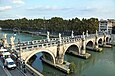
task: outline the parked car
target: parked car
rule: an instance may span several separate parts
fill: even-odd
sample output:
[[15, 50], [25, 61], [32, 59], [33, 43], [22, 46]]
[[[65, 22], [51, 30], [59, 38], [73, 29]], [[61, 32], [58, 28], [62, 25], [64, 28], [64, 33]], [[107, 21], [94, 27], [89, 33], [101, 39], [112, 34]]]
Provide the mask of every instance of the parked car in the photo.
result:
[[6, 58], [5, 61], [4, 66], [8, 68], [9, 69], [15, 69], [16, 67], [16, 65], [14, 61], [10, 58]]

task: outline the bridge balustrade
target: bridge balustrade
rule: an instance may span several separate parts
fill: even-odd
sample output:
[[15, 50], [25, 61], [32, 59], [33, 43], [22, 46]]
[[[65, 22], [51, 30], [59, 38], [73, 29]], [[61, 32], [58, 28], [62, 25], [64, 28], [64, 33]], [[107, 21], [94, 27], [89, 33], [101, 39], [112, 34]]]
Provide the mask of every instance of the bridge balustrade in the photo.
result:
[[58, 38], [51, 38], [50, 41], [54, 41], [58, 40]]
[[94, 38], [96, 37], [92, 35], [87, 37], [85, 38]]
[[[28, 51], [32, 51], [32, 49], [43, 48], [47, 47], [56, 46], [60, 43], [59, 40], [59, 38], [51, 38], [49, 43], [47, 39], [39, 40], [25, 41], [19, 44], [17, 42], [16, 46], [16, 50], [17, 50], [20, 51], [18, 50]], [[70, 36], [66, 37], [62, 37], [62, 44], [65, 43], [71, 43], [82, 40], [82, 35], [77, 35], [79, 36], [74, 36], [73, 38]], [[91, 34], [92, 35], [88, 35], [86, 38], [86, 39], [91, 38], [96, 36], [96, 34]], [[97, 36], [101, 37], [104, 36], [102, 35], [104, 34], [101, 34]]]
[[82, 35], [76, 35], [78, 36], [73, 36], [76, 38], [82, 38]]

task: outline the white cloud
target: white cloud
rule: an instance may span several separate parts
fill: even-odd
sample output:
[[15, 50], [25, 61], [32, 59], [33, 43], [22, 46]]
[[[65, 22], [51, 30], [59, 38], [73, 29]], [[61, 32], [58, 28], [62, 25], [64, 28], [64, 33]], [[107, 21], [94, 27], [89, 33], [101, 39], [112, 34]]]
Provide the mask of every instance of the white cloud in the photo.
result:
[[0, 20], [13, 19], [20, 19], [25, 17], [26, 18], [28, 17], [26, 16], [20, 15], [16, 14], [18, 15], [11, 13], [1, 13], [0, 16]]
[[66, 7], [62, 7], [50, 6], [36, 6], [38, 7], [34, 7], [28, 8], [28, 10], [32, 10], [43, 11], [50, 11], [63, 10], [68, 10], [73, 8]]
[[2, 6], [1, 8], [0, 6], [0, 11], [4, 11], [12, 9], [12, 6]]
[[24, 4], [24, 1], [22, 0], [12, 0], [13, 3], [22, 4]]
[[25, 17], [26, 19], [26, 16], [20, 15], [15, 15], [16, 18], [24, 18]]

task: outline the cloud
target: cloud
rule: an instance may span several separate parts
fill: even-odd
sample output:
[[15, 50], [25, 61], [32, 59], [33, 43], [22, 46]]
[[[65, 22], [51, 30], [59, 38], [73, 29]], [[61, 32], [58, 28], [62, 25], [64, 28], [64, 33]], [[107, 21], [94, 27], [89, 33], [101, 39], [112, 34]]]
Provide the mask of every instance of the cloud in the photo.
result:
[[20, 19], [25, 17], [26, 18], [28, 17], [23, 15], [18, 14], [8, 13], [1, 13], [0, 16], [0, 20], [13, 19]]
[[1, 8], [0, 6], [0, 11], [4, 11], [12, 9], [12, 6], [2, 6]]
[[22, 0], [12, 0], [13, 3], [20, 4], [24, 4], [24, 1]]
[[86, 7], [81, 9], [80, 10], [80, 11], [85, 12], [93, 12], [98, 10], [100, 10], [94, 7]]
[[62, 7], [50, 6], [36, 6], [38, 7], [33, 7], [26, 9], [28, 10], [32, 11], [30, 10], [43, 11], [50, 11], [63, 10], [70, 10], [72, 8], [68, 7]]
[[28, 16], [19, 15], [15, 15], [16, 18], [24, 18], [25, 17], [26, 18]]

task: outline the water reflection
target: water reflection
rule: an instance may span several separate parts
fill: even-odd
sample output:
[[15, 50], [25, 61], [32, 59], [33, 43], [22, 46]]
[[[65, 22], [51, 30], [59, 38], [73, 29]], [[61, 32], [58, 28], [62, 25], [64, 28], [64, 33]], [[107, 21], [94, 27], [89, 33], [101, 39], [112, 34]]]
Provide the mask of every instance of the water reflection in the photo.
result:
[[37, 53], [36, 55], [37, 57], [33, 63], [32, 62], [32, 67], [33, 67], [39, 71], [42, 72], [43, 70], [43, 66], [42, 62], [40, 58], [42, 55], [42, 53]]

